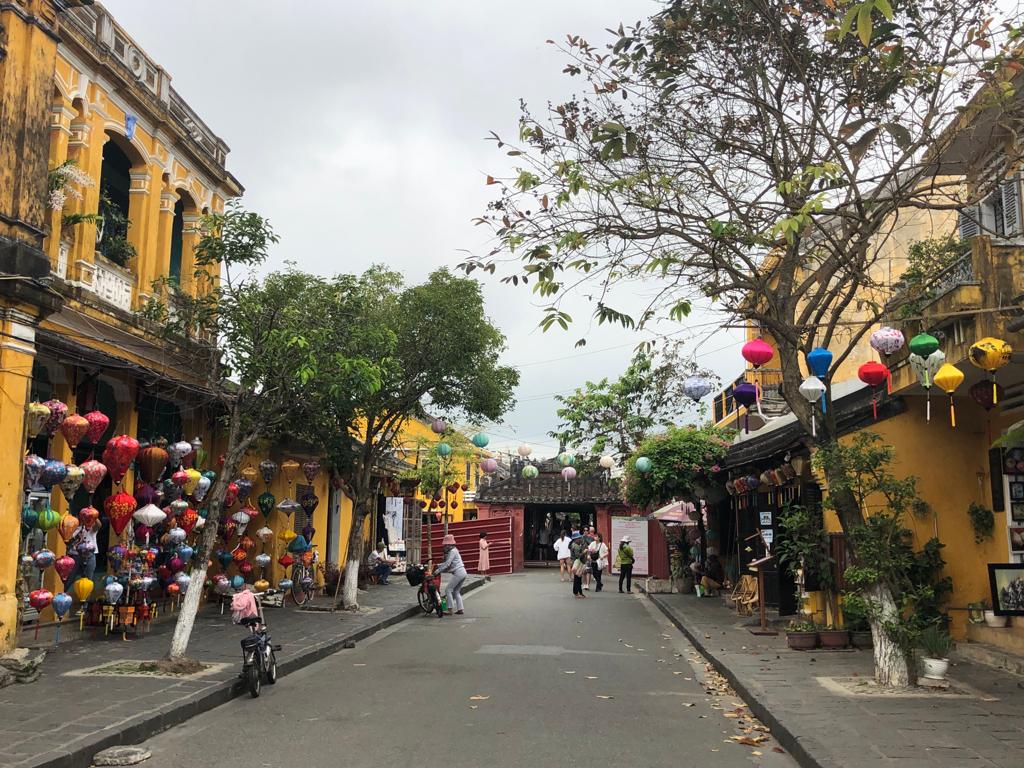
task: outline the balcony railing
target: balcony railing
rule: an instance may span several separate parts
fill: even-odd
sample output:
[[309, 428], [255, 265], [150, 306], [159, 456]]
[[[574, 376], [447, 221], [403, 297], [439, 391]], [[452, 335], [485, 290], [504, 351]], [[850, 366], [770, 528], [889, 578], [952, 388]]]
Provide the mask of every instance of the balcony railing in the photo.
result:
[[133, 278], [131, 273], [115, 265], [97, 254], [95, 261], [92, 288], [93, 292], [100, 298], [118, 308], [129, 313], [132, 308]]
[[929, 300], [933, 302], [958, 286], [975, 282], [975, 278], [971, 253], [967, 252], [966, 254], [936, 275], [934, 279], [929, 286], [928, 291], [930, 295]]
[[748, 369], [720, 392], [716, 396], [714, 400], [714, 422], [718, 423], [725, 419], [735, 410], [736, 406], [733, 396], [734, 388], [742, 383], [747, 382], [756, 384], [762, 388], [763, 394], [768, 395], [778, 394], [781, 390], [782, 384], [782, 369], [770, 368], [762, 368], [760, 369]]

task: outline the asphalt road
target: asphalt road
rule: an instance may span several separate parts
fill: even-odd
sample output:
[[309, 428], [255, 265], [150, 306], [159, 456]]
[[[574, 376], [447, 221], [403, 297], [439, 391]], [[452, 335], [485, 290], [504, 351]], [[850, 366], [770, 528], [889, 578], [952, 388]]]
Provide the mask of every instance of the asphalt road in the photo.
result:
[[570, 588], [551, 571], [503, 577], [467, 596], [465, 617], [417, 617], [266, 687], [260, 699], [239, 698], [151, 740], [148, 768], [322, 766], [391, 768], [399, 766], [517, 768], [528, 766], [627, 766], [631, 768], [760, 766], [792, 768], [797, 764], [770, 740], [747, 745], [734, 742], [733, 736], [756, 740], [764, 735], [746, 715], [740, 699], [724, 689], [687, 641], [641, 597], [609, 591], [574, 600]]

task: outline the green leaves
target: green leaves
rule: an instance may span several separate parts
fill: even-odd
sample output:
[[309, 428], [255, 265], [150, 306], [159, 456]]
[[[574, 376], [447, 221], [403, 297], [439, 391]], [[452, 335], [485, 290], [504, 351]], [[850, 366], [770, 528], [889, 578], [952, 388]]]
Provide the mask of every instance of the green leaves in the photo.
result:
[[601, 147], [599, 155], [602, 161], [621, 160], [625, 157], [635, 154], [637, 145], [637, 135], [619, 122], [613, 121], [606, 121], [592, 131], [591, 138], [592, 143]]
[[544, 331], [548, 331], [553, 325], [557, 324], [564, 330], [568, 330], [569, 325], [572, 321], [572, 317], [566, 313], [553, 306], [550, 306], [545, 309], [545, 316], [538, 325]]
[[840, 26], [840, 35], [844, 37], [849, 34], [856, 24], [856, 34], [863, 46], [868, 47], [871, 43], [873, 31], [873, 14], [876, 9], [888, 21], [892, 21], [894, 14], [889, 0], [863, 0], [850, 6], [843, 19]]

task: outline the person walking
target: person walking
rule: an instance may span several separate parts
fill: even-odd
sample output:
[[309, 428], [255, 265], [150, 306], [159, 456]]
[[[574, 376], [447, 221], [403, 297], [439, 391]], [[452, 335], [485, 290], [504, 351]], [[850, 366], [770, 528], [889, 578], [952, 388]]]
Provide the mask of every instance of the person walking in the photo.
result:
[[464, 614], [464, 608], [461, 590], [464, 582], [468, 575], [459, 551], [456, 546], [454, 534], [448, 534], [443, 537], [442, 544], [446, 559], [432, 570], [434, 574], [449, 573], [451, 578], [445, 588], [444, 594], [447, 599], [449, 616], [453, 613], [460, 615]]
[[602, 576], [603, 570], [607, 567], [609, 550], [607, 545], [604, 543], [602, 534], [595, 532], [595, 539], [588, 548], [588, 552], [590, 557], [590, 569], [596, 586], [594, 592], [599, 592], [603, 590]]
[[480, 532], [479, 551], [479, 560], [478, 569], [479, 573], [485, 577], [485, 581], [491, 580], [488, 574], [489, 568], [489, 544], [486, 531]]
[[556, 540], [554, 544], [556, 556], [559, 564], [560, 581], [564, 582], [568, 578], [572, 578], [572, 555], [571, 548], [572, 540], [567, 531], [563, 531], [561, 537]]
[[585, 552], [581, 552], [573, 561], [572, 569], [573, 583], [573, 594], [576, 599], [585, 598], [582, 585], [583, 576], [586, 571], [586, 567], [584, 563]]
[[631, 546], [631, 538], [627, 535], [622, 537], [617, 553], [616, 560], [616, 564], [620, 571], [619, 580], [619, 592], [623, 593], [623, 583], [625, 579], [626, 592], [631, 594], [631, 580], [634, 562], [634, 553]]

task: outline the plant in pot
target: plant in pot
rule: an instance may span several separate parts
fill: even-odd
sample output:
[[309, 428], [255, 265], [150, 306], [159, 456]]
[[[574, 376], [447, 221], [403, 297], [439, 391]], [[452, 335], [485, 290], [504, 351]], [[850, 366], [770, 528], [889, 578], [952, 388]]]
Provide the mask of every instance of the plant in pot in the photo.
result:
[[869, 625], [869, 604], [859, 593], [853, 592], [844, 593], [841, 609], [844, 619], [844, 626], [850, 633], [851, 642], [854, 647], [862, 649], [871, 649], [873, 645], [873, 640]]
[[818, 644], [818, 631], [813, 622], [805, 621], [797, 621], [795, 620], [790, 622], [787, 627], [786, 634], [787, 644], [789, 648], [796, 650], [812, 650], [816, 648]]
[[989, 604], [987, 600], [982, 602], [984, 622], [988, 627], [995, 628], [1006, 628], [1009, 617], [997, 615]]
[[923, 653], [921, 660], [923, 677], [933, 680], [944, 680], [949, 666], [948, 655], [952, 647], [952, 640], [948, 632], [937, 625], [932, 625], [919, 632], [918, 643]]

